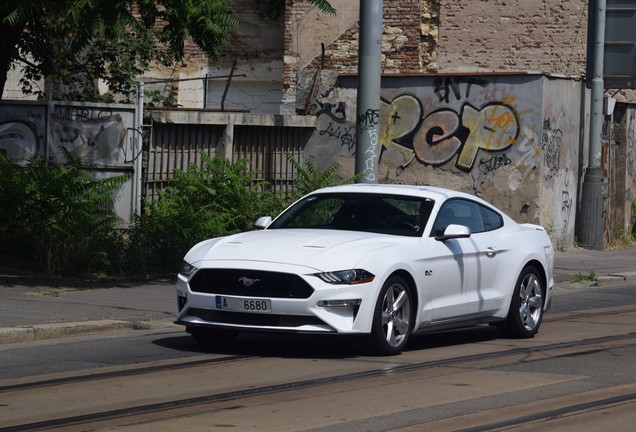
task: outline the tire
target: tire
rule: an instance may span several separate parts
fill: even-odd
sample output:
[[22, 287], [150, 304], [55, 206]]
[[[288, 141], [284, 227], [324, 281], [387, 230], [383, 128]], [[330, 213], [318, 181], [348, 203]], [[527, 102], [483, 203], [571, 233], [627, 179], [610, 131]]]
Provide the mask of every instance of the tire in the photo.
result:
[[402, 277], [392, 275], [384, 284], [379, 294], [375, 308], [372, 326], [371, 338], [375, 352], [382, 355], [395, 355], [401, 353], [405, 347], [411, 334], [413, 325], [411, 319], [413, 312], [410, 287]]
[[541, 277], [537, 269], [532, 266], [526, 266], [519, 275], [513, 294], [509, 311], [506, 321], [498, 324], [498, 328], [505, 336], [517, 338], [531, 338], [537, 333], [542, 322], [544, 301], [544, 289]]
[[238, 332], [231, 330], [213, 329], [204, 327], [192, 326], [187, 326], [186, 331], [199, 343], [208, 347], [226, 347], [232, 343], [234, 339], [238, 336]]

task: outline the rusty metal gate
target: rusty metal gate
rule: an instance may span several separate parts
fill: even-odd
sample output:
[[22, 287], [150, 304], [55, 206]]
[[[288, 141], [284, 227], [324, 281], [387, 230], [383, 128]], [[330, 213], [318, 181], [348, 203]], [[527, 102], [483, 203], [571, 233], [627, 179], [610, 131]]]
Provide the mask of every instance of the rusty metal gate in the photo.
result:
[[302, 165], [304, 144], [308, 141], [312, 131], [305, 128], [258, 126], [236, 126], [234, 130], [234, 142], [232, 156], [233, 161], [244, 159], [248, 161], [251, 171], [256, 173], [256, 181], [264, 180], [268, 182], [273, 190], [285, 190], [293, 185], [296, 174], [293, 165], [289, 162], [289, 158], [293, 158]]
[[154, 123], [151, 130], [147, 153], [145, 157], [144, 171], [142, 175], [142, 188], [144, 196], [151, 201], [157, 200], [160, 191], [168, 185], [174, 174], [175, 170], [185, 171], [191, 163], [199, 167], [201, 166], [200, 153], [204, 152], [209, 156], [214, 156], [216, 147], [224, 130], [224, 126], [216, 125], [190, 124], [172, 124]]
[[[143, 177], [143, 193], [147, 199], [153, 201], [157, 199], [160, 191], [168, 185], [176, 170], [187, 170], [190, 163], [200, 168], [202, 152], [213, 158], [221, 153], [217, 149], [226, 129], [227, 125], [162, 123], [154, 123], [147, 141]], [[247, 160], [251, 171], [255, 173], [255, 181], [267, 181], [274, 190], [286, 189], [292, 186], [295, 178], [295, 172], [288, 158], [293, 158], [303, 165], [303, 150], [312, 133], [312, 129], [282, 126], [254, 126], [236, 125], [233, 132], [233, 142], [225, 144], [232, 146], [231, 156], [232, 162]]]

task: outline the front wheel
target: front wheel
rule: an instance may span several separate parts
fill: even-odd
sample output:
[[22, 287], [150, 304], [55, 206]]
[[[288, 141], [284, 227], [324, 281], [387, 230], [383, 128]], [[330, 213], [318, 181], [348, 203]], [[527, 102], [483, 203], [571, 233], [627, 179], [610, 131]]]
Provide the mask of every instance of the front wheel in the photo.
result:
[[544, 292], [542, 282], [538, 270], [532, 266], [527, 266], [522, 271], [517, 281], [506, 321], [498, 325], [499, 330], [506, 336], [521, 338], [531, 338], [537, 333], [541, 324], [543, 315]]
[[412, 325], [411, 318], [412, 314], [411, 295], [408, 284], [402, 277], [396, 276], [391, 276], [384, 284], [379, 294], [374, 313], [371, 337], [377, 352], [383, 355], [395, 355], [400, 353], [406, 345], [412, 330]]

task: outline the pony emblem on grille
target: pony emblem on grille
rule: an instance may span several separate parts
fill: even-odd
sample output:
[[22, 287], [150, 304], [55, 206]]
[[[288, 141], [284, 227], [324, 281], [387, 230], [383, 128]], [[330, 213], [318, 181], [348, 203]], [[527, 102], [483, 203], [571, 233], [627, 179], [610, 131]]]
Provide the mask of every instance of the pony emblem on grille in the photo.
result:
[[256, 282], [260, 282], [260, 279], [254, 279], [246, 277], [242, 277], [238, 279], [239, 283], [240, 281], [244, 287], [249, 287], [256, 283]]

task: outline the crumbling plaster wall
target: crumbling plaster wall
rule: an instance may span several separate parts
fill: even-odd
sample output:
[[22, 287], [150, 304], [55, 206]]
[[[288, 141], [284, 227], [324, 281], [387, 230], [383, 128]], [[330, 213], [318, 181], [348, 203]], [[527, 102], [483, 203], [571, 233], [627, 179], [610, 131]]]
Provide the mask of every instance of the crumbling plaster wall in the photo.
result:
[[[285, 61], [283, 79], [284, 92], [283, 103], [283, 113], [302, 113], [309, 97], [329, 87], [323, 75], [336, 74], [357, 74], [359, 27], [359, 2], [349, 2], [345, 0], [335, 0], [330, 2], [337, 10], [336, 16], [321, 14], [304, 2], [288, 0], [285, 21]], [[384, 0], [383, 5], [382, 69], [383, 74], [416, 74], [435, 71], [439, 0], [426, 1], [416, 0]], [[324, 43], [324, 56], [319, 48]], [[314, 84], [317, 71], [320, 79]]]
[[[208, 57], [190, 41], [186, 43], [184, 60], [174, 72], [173, 77], [183, 80], [177, 83], [178, 105], [187, 108], [206, 108], [219, 109], [230, 74], [233, 74], [224, 102], [224, 108], [231, 110], [246, 110], [262, 114], [279, 114], [282, 97], [282, 85], [284, 46], [284, 28], [282, 19], [275, 22], [266, 19], [266, 2], [259, 0], [230, 0], [231, 12], [240, 20], [240, 25], [228, 34], [228, 46], [221, 49], [220, 61]], [[202, 79], [206, 75], [212, 78], [208, 81], [207, 94]]]
[[[418, 77], [385, 77], [382, 82], [382, 100], [378, 118], [381, 133], [378, 145], [380, 183], [427, 184], [466, 191], [482, 197], [503, 209], [517, 221], [545, 225], [558, 247], [569, 247], [574, 241], [574, 221], [576, 201], [581, 120], [580, 110], [581, 82], [549, 78], [539, 74], [420, 76]], [[342, 166], [344, 176], [353, 176], [355, 161], [356, 122], [356, 80], [352, 78], [339, 78], [332, 90], [318, 102], [316, 131], [305, 149], [306, 156], [316, 159], [323, 168], [337, 162]]]
[[614, 111], [614, 117], [612, 138], [609, 143], [611, 147], [609, 164], [610, 168], [608, 177], [608, 196], [609, 204], [608, 218], [612, 218], [611, 226], [615, 227], [613, 232], [607, 233], [610, 241], [617, 240], [627, 235], [636, 235], [636, 215], [634, 211], [636, 206], [636, 104], [618, 103]]
[[439, 44], [438, 53], [438, 72], [511, 71], [533, 71], [570, 76], [583, 76], [585, 72], [587, 33], [587, 0], [545, 0], [539, 1], [517, 0], [488, 0], [450, 1], [442, 0], [440, 10]]

